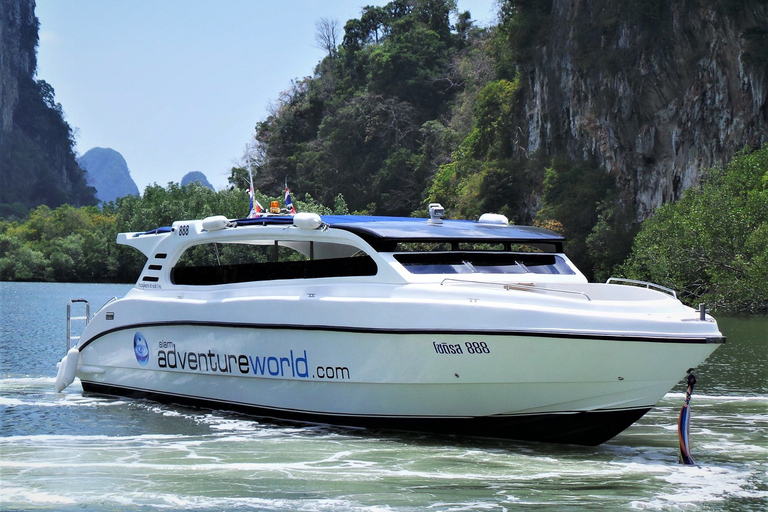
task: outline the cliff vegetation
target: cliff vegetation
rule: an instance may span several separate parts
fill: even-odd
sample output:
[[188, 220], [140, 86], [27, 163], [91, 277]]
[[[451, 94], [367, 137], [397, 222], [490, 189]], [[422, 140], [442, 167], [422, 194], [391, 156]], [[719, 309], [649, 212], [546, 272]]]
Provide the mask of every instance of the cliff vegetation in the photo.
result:
[[[103, 203], [100, 208], [94, 206], [76, 207], [66, 204], [54, 209], [44, 205], [34, 208], [24, 220], [0, 221], [0, 281], [105, 282], [134, 282], [145, 262], [144, 256], [134, 249], [114, 244], [119, 232], [140, 232], [162, 226], [170, 226], [175, 220], [201, 218], [215, 215], [224, 215], [230, 218], [241, 218], [247, 215], [249, 200], [247, 192], [241, 189], [215, 191], [195, 181], [186, 186], [171, 182], [165, 187], [154, 185], [146, 187], [142, 196], [134, 195], [123, 196], [112, 202]], [[323, 214], [346, 214], [350, 212], [342, 197], [338, 197], [333, 208], [324, 207], [310, 198], [293, 201], [298, 210]], [[268, 197], [257, 192], [257, 199], [263, 204], [269, 204], [270, 200], [282, 201], [282, 196]]]
[[[685, 192], [682, 200], [662, 206], [655, 216], [644, 222], [627, 261], [616, 269], [616, 275], [655, 282], [678, 290], [681, 299], [693, 306], [703, 301], [718, 312], [735, 313], [768, 313], [768, 155], [768, 146], [756, 151], [742, 150], [727, 166], [708, 169], [702, 186]], [[195, 182], [184, 187], [170, 182], [165, 188], [157, 185], [146, 187], [143, 196], [126, 196], [99, 208], [64, 205], [53, 210], [43, 205], [34, 209], [25, 221], [0, 222], [0, 280], [25, 281], [127, 282], [135, 280], [144, 263], [144, 257], [133, 249], [113, 244], [117, 233], [144, 230], [170, 225], [174, 220], [222, 214], [230, 218], [241, 218], [247, 213], [248, 195], [243, 189], [215, 191]], [[326, 207], [308, 196], [294, 202], [298, 210], [327, 214], [365, 213], [351, 211], [342, 195], [337, 195], [332, 207]], [[568, 201], [587, 200], [591, 188], [583, 184], [574, 184], [575, 193]], [[597, 259], [611, 250], [592, 240], [585, 240]], [[281, 196], [269, 197], [257, 192], [257, 199], [263, 204], [282, 200]], [[598, 231], [609, 228], [602, 210], [597, 223]], [[583, 217], [572, 222], [591, 222]]]
[[[253, 141], [256, 188], [275, 195], [287, 180], [293, 191], [309, 194], [325, 205], [342, 193], [353, 209], [380, 214], [408, 215], [423, 211], [427, 202], [440, 201], [451, 216], [471, 218], [489, 210], [505, 214], [515, 222], [558, 227], [570, 240], [568, 251], [590, 277], [604, 278], [627, 257], [641, 222], [663, 204], [679, 200], [686, 190], [698, 187], [706, 169], [722, 166], [744, 147], [758, 148], [768, 140], [768, 3], [764, 0], [597, 0], [501, 0], [497, 25], [477, 28], [469, 13], [455, 13], [455, 4], [446, 0], [395, 0], [381, 7], [365, 7], [360, 18], [346, 22], [340, 45], [329, 45], [313, 76], [292, 83], [266, 120], [258, 123]], [[230, 182], [245, 187], [245, 171], [234, 169]], [[325, 23], [320, 34], [330, 35], [333, 23]]]
[[[280, 198], [286, 179], [298, 204], [309, 211], [422, 216], [428, 202], [441, 201], [449, 216], [475, 218], [482, 212], [502, 212], [517, 224], [531, 223], [561, 231], [568, 239], [567, 252], [590, 278], [601, 280], [618, 272], [678, 289], [687, 302], [707, 301], [722, 310], [756, 312], [768, 309], [766, 217], [768, 111], [768, 0], [500, 0], [497, 24], [479, 28], [468, 12], [458, 13], [452, 0], [395, 0], [381, 6], [369, 6], [342, 26], [330, 19], [318, 22], [317, 40], [327, 53], [310, 76], [294, 81], [255, 129], [244, 164], [230, 172], [231, 190], [215, 192], [196, 185], [147, 188], [143, 197], [126, 197], [105, 205], [103, 210], [38, 207], [27, 220], [0, 224], [0, 279], [132, 280], [140, 263], [119, 251], [103, 252], [110, 269], [93, 273], [78, 267], [80, 255], [97, 248], [73, 221], [66, 244], [47, 237], [45, 226], [79, 215], [107, 240], [119, 231], [146, 230], [180, 219], [218, 214], [244, 217], [250, 164], [260, 199]], [[56, 109], [51, 89], [46, 100]]]
[[678, 291], [682, 299], [691, 304], [703, 302], [717, 310], [729, 313], [766, 313], [768, 307], [768, 145], [759, 151], [742, 150], [725, 167], [709, 169], [700, 188], [688, 190], [679, 202], [666, 204], [658, 209], [653, 217], [646, 221], [634, 242], [632, 253], [620, 271], [627, 277], [658, 282]]

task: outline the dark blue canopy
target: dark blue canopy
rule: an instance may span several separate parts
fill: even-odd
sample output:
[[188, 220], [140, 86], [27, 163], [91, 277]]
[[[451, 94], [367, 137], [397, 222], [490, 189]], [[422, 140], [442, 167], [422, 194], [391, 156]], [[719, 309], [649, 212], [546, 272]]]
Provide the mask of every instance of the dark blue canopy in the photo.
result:
[[[551, 244], [561, 251], [564, 237], [552, 231], [538, 227], [509, 225], [463, 220], [444, 220], [440, 223], [431, 223], [425, 218], [392, 217], [380, 216], [330, 215], [320, 216], [323, 222], [333, 228], [347, 230], [371, 242], [436, 242], [440, 241], [463, 242], [484, 242]], [[277, 215], [260, 217], [249, 219], [239, 219], [232, 222], [236, 226], [263, 225], [284, 225], [293, 223], [293, 215]], [[163, 227], [133, 235], [135, 236], [163, 233], [171, 231], [171, 227]]]
[[480, 241], [515, 242], [561, 243], [565, 240], [563, 236], [546, 229], [528, 226], [504, 225], [462, 220], [445, 220], [440, 224], [432, 224], [423, 218], [416, 218], [369, 216], [341, 216], [331, 215], [321, 217], [323, 221], [333, 228], [344, 229], [355, 233], [365, 238], [373, 238], [408, 241], [453, 240], [457, 241], [468, 240]]

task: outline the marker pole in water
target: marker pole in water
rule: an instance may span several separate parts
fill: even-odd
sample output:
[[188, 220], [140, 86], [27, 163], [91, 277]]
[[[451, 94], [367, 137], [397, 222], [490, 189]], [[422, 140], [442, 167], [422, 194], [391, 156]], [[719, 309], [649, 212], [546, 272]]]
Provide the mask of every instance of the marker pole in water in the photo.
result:
[[693, 465], [695, 464], [691, 455], [690, 448], [689, 432], [690, 420], [690, 402], [693, 389], [696, 383], [696, 378], [690, 369], [688, 373], [687, 380], [688, 385], [686, 393], [685, 403], [680, 412], [678, 425], [679, 447], [680, 463], [687, 465]]

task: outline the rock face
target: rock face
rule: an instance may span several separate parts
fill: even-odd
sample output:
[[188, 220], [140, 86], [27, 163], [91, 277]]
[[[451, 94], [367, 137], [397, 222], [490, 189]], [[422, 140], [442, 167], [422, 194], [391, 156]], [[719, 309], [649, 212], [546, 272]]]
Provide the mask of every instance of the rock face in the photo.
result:
[[43, 204], [55, 207], [67, 202], [76, 206], [94, 204], [96, 200], [75, 160], [72, 130], [64, 119], [62, 106], [55, 102], [53, 87], [42, 80], [35, 80], [36, 64], [36, 49], [38, 41], [38, 20], [34, 14], [35, 0], [0, 0], [0, 217], [10, 210], [23, 215], [24, 210]]
[[129, 169], [126, 162], [120, 153], [110, 148], [101, 148], [97, 147], [91, 149], [78, 159], [78, 165], [87, 171], [87, 178], [88, 184], [96, 189], [96, 198], [102, 202], [108, 202], [127, 195], [139, 195], [139, 189], [131, 177]]
[[[593, 159], [617, 176], [617, 182], [625, 198], [635, 205], [638, 221], [648, 217], [661, 203], [678, 199], [684, 190], [700, 183], [703, 169], [723, 164], [745, 145], [756, 147], [768, 141], [768, 79], [764, 45], [768, 43], [768, 3], [748, 0], [729, 3], [706, 0], [639, 2], [615, 2], [611, 0], [553, 0], [545, 41], [536, 47], [521, 76], [525, 89], [524, 112], [524, 138], [517, 143], [529, 153], [542, 150], [549, 154], [565, 154], [574, 159]], [[617, 4], [635, 8], [635, 12], [616, 12]]]
[[0, 0], [0, 139], [13, 128], [13, 115], [19, 99], [19, 91], [18, 76], [33, 76], [36, 68], [37, 20], [34, 14], [35, 0]]
[[209, 183], [204, 173], [197, 171], [193, 171], [188, 173], [183, 177], [181, 181], [181, 185], [187, 185], [193, 182], [197, 181], [202, 185], [211, 189], [211, 190], [215, 190], [213, 186]]

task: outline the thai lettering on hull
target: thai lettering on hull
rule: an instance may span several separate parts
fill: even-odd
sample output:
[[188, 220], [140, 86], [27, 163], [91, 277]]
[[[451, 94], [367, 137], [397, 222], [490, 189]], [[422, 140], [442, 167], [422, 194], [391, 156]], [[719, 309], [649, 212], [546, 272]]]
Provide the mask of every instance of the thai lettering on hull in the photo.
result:
[[432, 342], [435, 353], [440, 354], [453, 354], [460, 355], [465, 353], [470, 354], [490, 354], [490, 349], [487, 343], [485, 342], [468, 341], [463, 343], [464, 347], [460, 344], [450, 344], [446, 342]]

